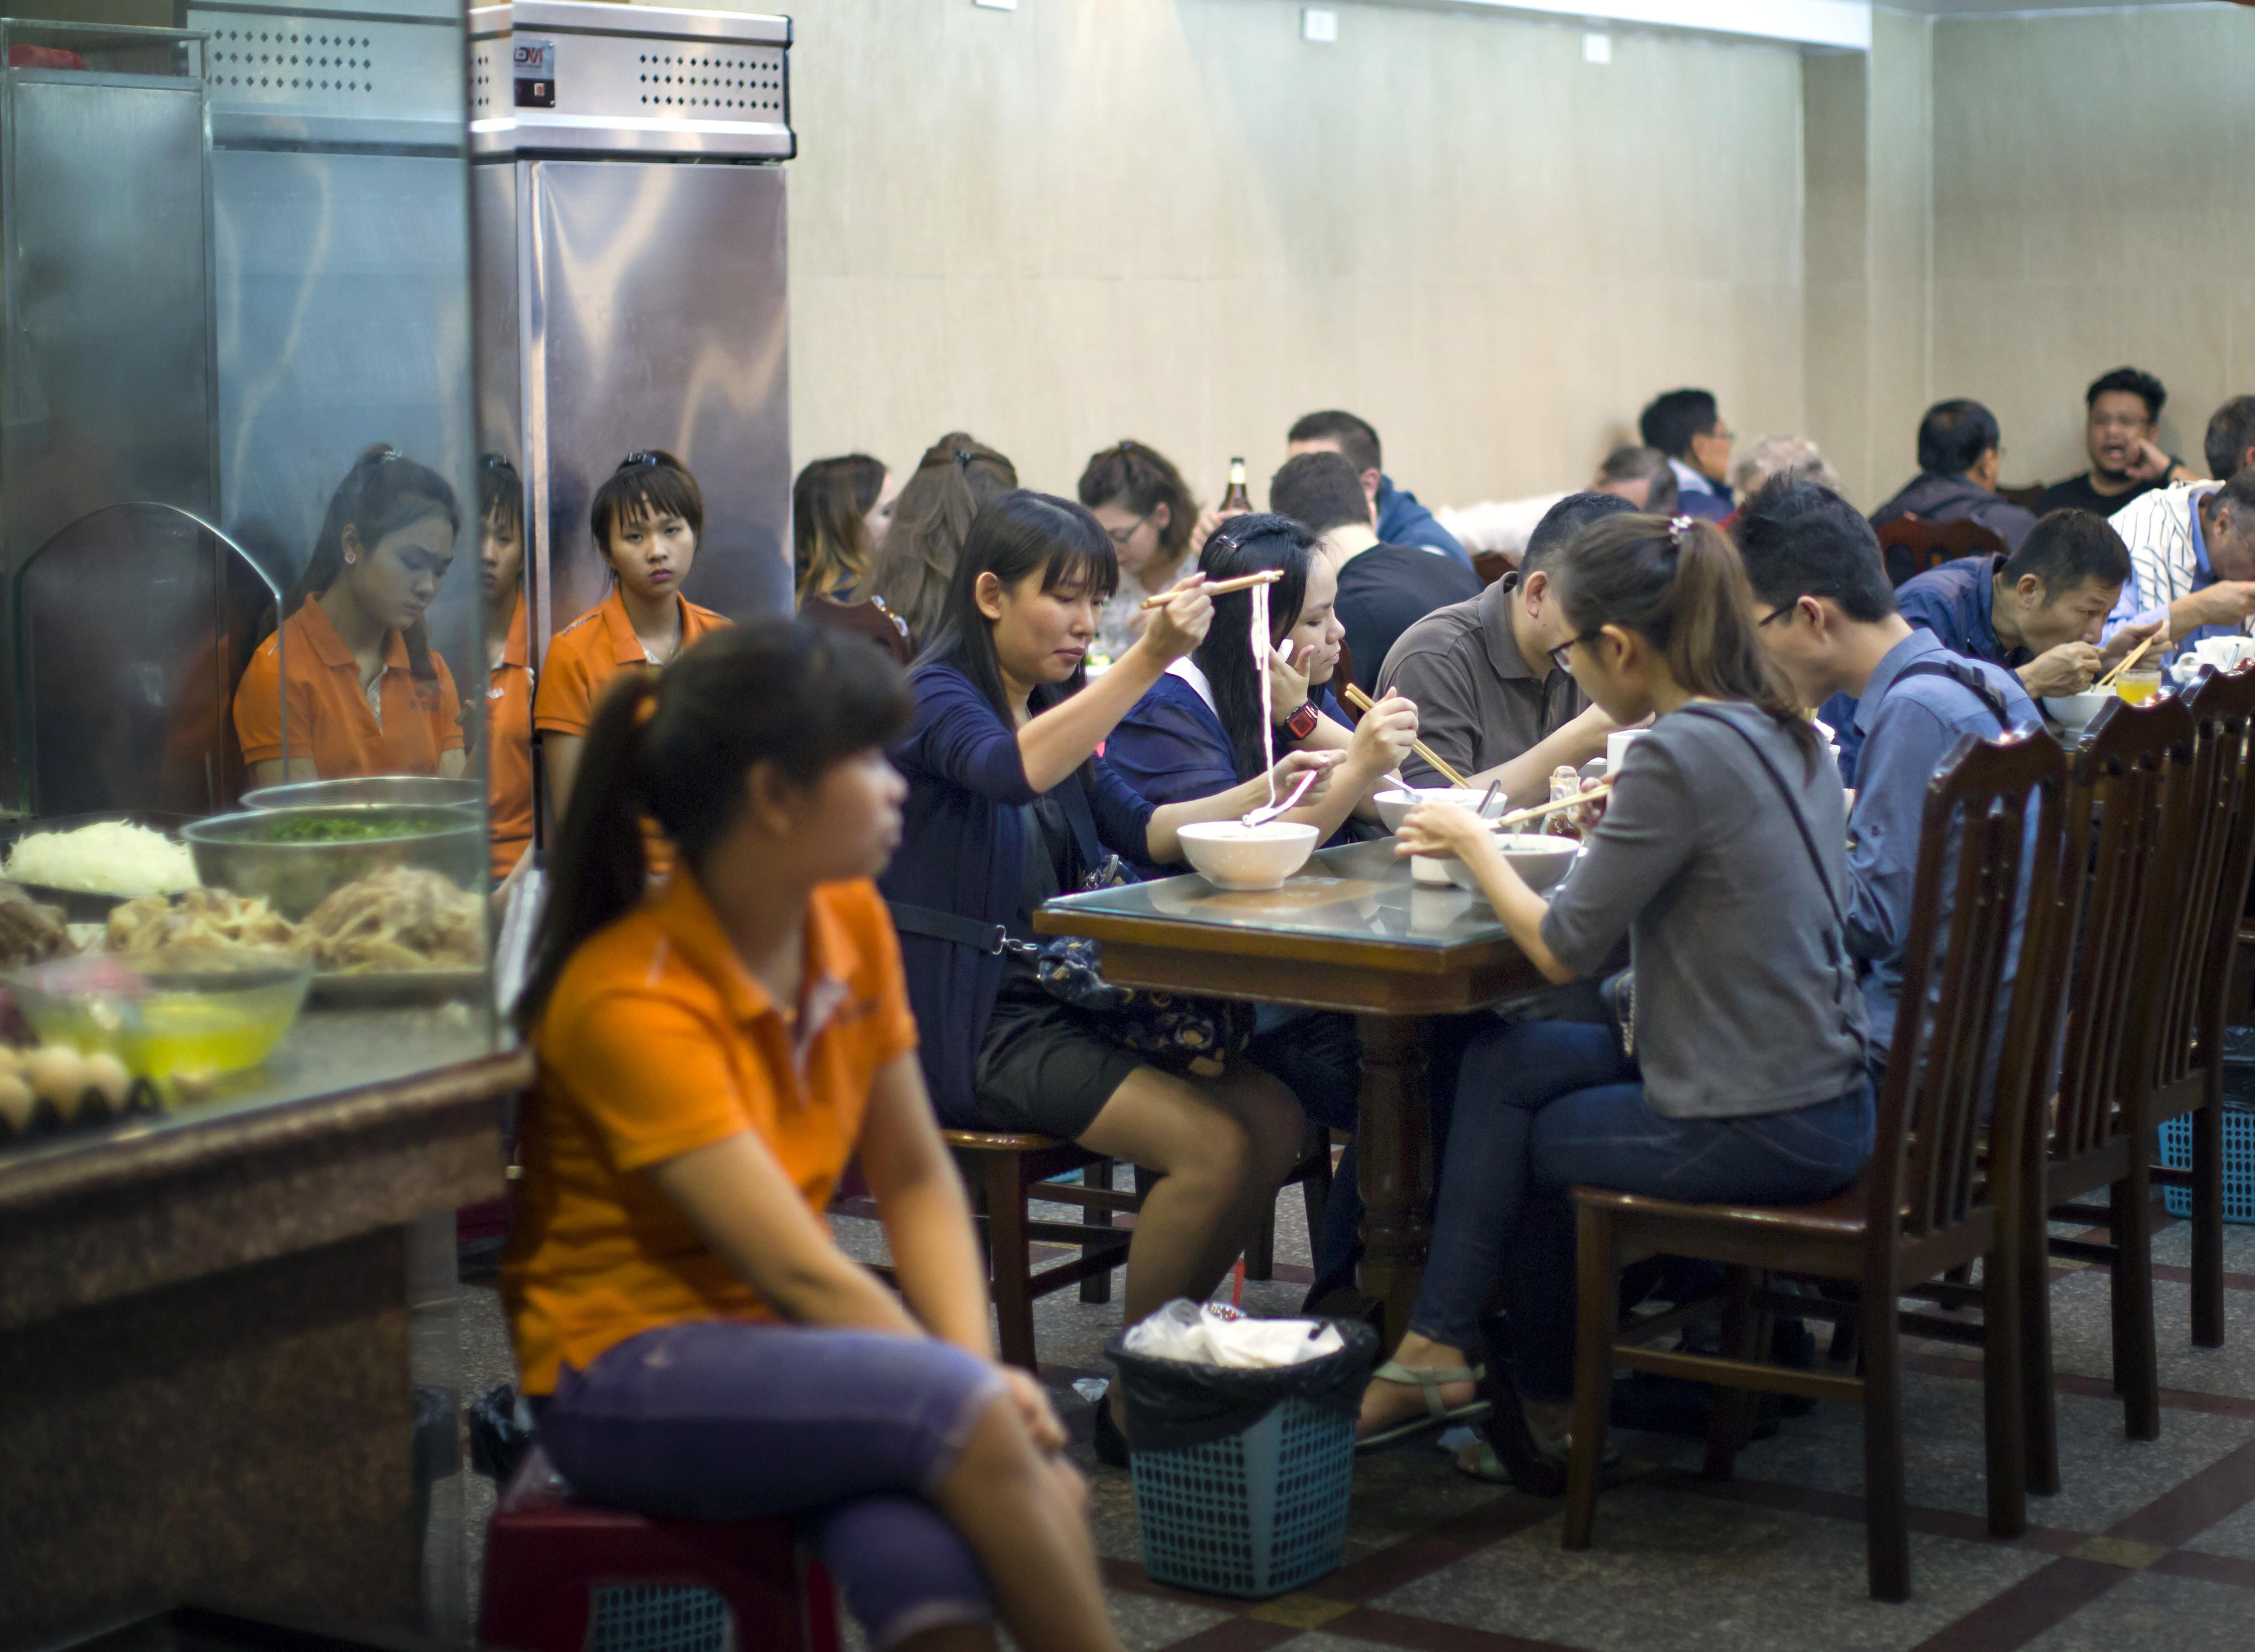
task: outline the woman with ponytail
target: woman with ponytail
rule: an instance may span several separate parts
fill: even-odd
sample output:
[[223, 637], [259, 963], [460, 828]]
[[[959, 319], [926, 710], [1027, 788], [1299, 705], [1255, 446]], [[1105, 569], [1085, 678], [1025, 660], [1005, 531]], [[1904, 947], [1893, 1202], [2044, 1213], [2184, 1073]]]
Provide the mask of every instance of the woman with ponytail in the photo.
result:
[[[1106, 1016], [1050, 995], [1030, 960], [1032, 909], [1102, 873], [1106, 855], [1163, 864], [1179, 859], [1182, 826], [1238, 818], [1268, 798], [1266, 775], [1205, 797], [1157, 806], [1129, 788], [1096, 751], [1147, 688], [1207, 634], [1215, 607], [1198, 573], [1177, 585], [1127, 654], [1093, 681], [1082, 671], [1101, 606], [1119, 579], [1112, 541], [1087, 509], [1061, 498], [1015, 489], [987, 504], [972, 524], [955, 569], [941, 636], [914, 669], [915, 721], [895, 756], [910, 782], [903, 850], [882, 881], [900, 930], [927, 1076], [943, 1120], [959, 1128], [1041, 1132], [1157, 1172], [1128, 1252], [1125, 1311], [1131, 1324], [1177, 1297], [1205, 1298], [1245, 1243], [1296, 1156], [1304, 1121], [1290, 1092], [1243, 1057], [1154, 1065], [1114, 1036]], [[1280, 791], [1303, 771], [1331, 769], [1334, 755], [1292, 752], [1275, 770]], [[1125, 1462], [1114, 1410], [1099, 1410], [1099, 1454]]]
[[962, 432], [955, 432], [944, 436], [923, 454], [916, 471], [896, 496], [891, 523], [876, 549], [871, 576], [864, 588], [907, 625], [913, 645], [920, 649], [932, 642], [941, 629], [958, 557], [973, 519], [987, 503], [1019, 484], [1010, 460]]
[[[630, 671], [611, 685], [587, 728], [581, 771], [551, 861], [552, 889], [517, 1020], [541, 1063], [537, 1087], [519, 1119], [524, 1177], [502, 1275], [516, 1351], [540, 1443], [581, 1497], [613, 1507], [706, 1520], [787, 1515], [828, 1564], [878, 1648], [992, 1648], [995, 1613], [1026, 1648], [1117, 1652], [1063, 1433], [1037, 1381], [994, 1360], [985, 1273], [960, 1185], [928, 1105], [896, 942], [871, 880], [900, 841], [904, 786], [882, 751], [910, 712], [898, 669], [862, 641], [778, 617], [708, 637], [658, 675]], [[859, 1159], [898, 1266], [898, 1297], [836, 1247], [824, 1214], [847, 1163]], [[646, 900], [641, 819], [650, 814], [679, 850], [680, 873]]]
[[[1575, 1373], [1575, 1227], [1569, 1190], [1579, 1183], [1688, 1201], [1815, 1202], [1851, 1183], [1869, 1155], [1874, 1123], [1863, 1007], [1843, 932], [1846, 806], [1837, 768], [1760, 644], [1753, 599], [1735, 550], [1714, 525], [1688, 518], [1624, 514], [1592, 525], [1568, 548], [1550, 574], [1571, 632], [1553, 655], [1619, 727], [1654, 721], [1628, 749], [1584, 857], [1548, 900], [1532, 891], [1467, 811], [1429, 804], [1408, 814], [1398, 850], [1465, 861], [1517, 945], [1552, 982], [1594, 974], [1625, 936], [1631, 942], [1627, 1024], [1530, 1022], [1495, 1027], [1472, 1044], [1461, 1067], [1430, 1258], [1403, 1344], [1365, 1393], [1365, 1438], [1395, 1436], [1430, 1413], [1471, 1414], [1481, 1307], [1500, 1273], [1509, 1287], [1513, 1376], [1532, 1451], [1563, 1464]], [[1479, 1445], [1459, 1465], [1493, 1478], [1500, 1466]]]
[[283, 599], [278, 631], [259, 645], [235, 690], [232, 716], [254, 785], [378, 775], [460, 777], [465, 767], [460, 702], [447, 664], [432, 650], [425, 616], [453, 560], [461, 518], [453, 489], [439, 474], [381, 444], [364, 452], [333, 495], [309, 564]]

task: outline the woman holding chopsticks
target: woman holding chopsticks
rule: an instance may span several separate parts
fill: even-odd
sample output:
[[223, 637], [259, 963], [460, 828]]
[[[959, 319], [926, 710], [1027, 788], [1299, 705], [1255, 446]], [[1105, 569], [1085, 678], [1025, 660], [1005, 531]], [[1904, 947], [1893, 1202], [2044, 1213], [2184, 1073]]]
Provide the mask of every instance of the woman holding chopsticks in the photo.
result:
[[[1214, 595], [1214, 622], [1195, 650], [1172, 662], [1124, 718], [1105, 748], [1107, 761], [1129, 785], [1156, 805], [1211, 796], [1263, 773], [1270, 753], [1298, 749], [1343, 752], [1324, 798], [1301, 805], [1281, 819], [1316, 826], [1326, 842], [1354, 840], [1351, 819], [1379, 819], [1371, 795], [1387, 785], [1386, 777], [1408, 754], [1416, 733], [1416, 709], [1408, 699], [1390, 694], [1354, 726], [1328, 687], [1345, 629], [1334, 611], [1338, 580], [1307, 529], [1282, 516], [1245, 515], [1233, 518], [1207, 538], [1198, 562], [1212, 592], [1264, 572], [1276, 577], [1267, 587], [1269, 624], [1265, 658], [1256, 664], [1248, 636], [1254, 593], [1248, 588]], [[1262, 676], [1266, 672], [1268, 742], [1264, 747]]]
[[[942, 1121], [959, 1128], [1040, 1132], [1159, 1173], [1137, 1220], [1127, 1262], [1126, 1311], [1131, 1324], [1177, 1297], [1205, 1297], [1240, 1249], [1297, 1156], [1305, 1121], [1289, 1089], [1215, 1037], [1192, 1055], [1194, 1001], [1177, 1001], [1163, 1049], [1125, 1013], [1072, 995], [1070, 975], [1036, 963], [1029, 914], [1044, 900], [1106, 875], [1107, 854], [1152, 863], [1177, 859], [1181, 826], [1240, 818], [1306, 774], [1336, 765], [1329, 753], [1288, 752], [1274, 770], [1198, 799], [1156, 805], [1128, 787], [1096, 752], [1144, 690], [1206, 636], [1215, 611], [1203, 573], [1178, 582], [1134, 643], [1101, 678], [1087, 680], [1082, 665], [1119, 574], [1111, 538], [1089, 510], [1064, 498], [1012, 489], [983, 506], [965, 537], [934, 641], [911, 672], [914, 721], [892, 757], [910, 783], [901, 847], [880, 882], [898, 929], [926, 1079]], [[1099, 1455], [1125, 1462], [1117, 1415], [1099, 1410]]]
[[[1430, 1261], [1405, 1341], [1365, 1392], [1364, 1438], [1396, 1438], [1430, 1417], [1476, 1415], [1478, 1318], [1499, 1273], [1507, 1283], [1518, 1410], [1497, 1421], [1532, 1452], [1563, 1464], [1571, 1410], [1576, 1304], [1572, 1186], [1579, 1183], [1690, 1201], [1812, 1202], [1847, 1186], [1869, 1156], [1874, 1122], [1863, 1007], [1842, 931], [1846, 807], [1838, 773], [1759, 643], [1748, 585], [1734, 549], [1711, 524], [1632, 514], [1608, 519], [1577, 540], [1553, 573], [1572, 633], [1554, 652], [1591, 699], [1620, 726], [1656, 720], [1627, 752], [1582, 862], [1547, 901], [1521, 880], [1484, 825], [1465, 810], [1427, 804], [1403, 821], [1398, 853], [1458, 857], [1470, 865], [1511, 936], [1548, 980], [1561, 983], [1597, 969], [1625, 932], [1633, 946], [1627, 1026], [1535, 1022], [1494, 1028], [1472, 1043], [1462, 1065]], [[1492, 1479], [1501, 1472], [1490, 1448], [1472, 1446], [1458, 1466]]]

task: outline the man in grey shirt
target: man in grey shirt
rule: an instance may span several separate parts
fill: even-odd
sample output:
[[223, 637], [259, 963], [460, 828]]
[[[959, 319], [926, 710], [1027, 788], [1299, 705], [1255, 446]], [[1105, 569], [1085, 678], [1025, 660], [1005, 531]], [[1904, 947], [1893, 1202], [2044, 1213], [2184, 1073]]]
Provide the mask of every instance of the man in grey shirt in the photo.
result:
[[[1550, 509], [1531, 536], [1520, 567], [1474, 598], [1432, 612], [1401, 633], [1379, 671], [1377, 693], [1394, 688], [1418, 706], [1421, 740], [1478, 788], [1500, 778], [1513, 805], [1547, 800], [1549, 774], [1561, 763], [1577, 766], [1600, 754], [1614, 725], [1581, 695], [1570, 675], [1554, 670], [1547, 650], [1569, 639], [1569, 628], [1550, 586], [1550, 566], [1578, 533], [1593, 523], [1634, 508], [1616, 496], [1588, 492], [1569, 496]], [[1403, 761], [1402, 776], [1416, 786], [1445, 786], [1442, 777], [1414, 755]]]

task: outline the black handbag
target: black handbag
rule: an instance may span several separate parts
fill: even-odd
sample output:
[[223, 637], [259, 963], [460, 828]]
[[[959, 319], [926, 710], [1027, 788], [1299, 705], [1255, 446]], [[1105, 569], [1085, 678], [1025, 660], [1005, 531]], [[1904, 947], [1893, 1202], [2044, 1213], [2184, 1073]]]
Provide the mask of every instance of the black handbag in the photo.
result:
[[[1016, 955], [1030, 961], [1037, 981], [1048, 995], [1088, 1016], [1105, 1036], [1157, 1067], [1207, 1077], [1219, 1076], [1227, 1055], [1242, 1053], [1251, 1044], [1258, 1009], [1253, 1003], [1112, 985], [1103, 980], [1101, 942], [1083, 937], [1058, 937], [1041, 943], [1015, 940], [1002, 925], [978, 923], [957, 914], [891, 902], [894, 924], [901, 931], [976, 947], [994, 955]], [[1082, 892], [1121, 887], [1140, 880], [1120, 857], [1103, 850], [1083, 787], [1076, 782], [1062, 786], [1057, 795], [1085, 872], [1078, 886]]]

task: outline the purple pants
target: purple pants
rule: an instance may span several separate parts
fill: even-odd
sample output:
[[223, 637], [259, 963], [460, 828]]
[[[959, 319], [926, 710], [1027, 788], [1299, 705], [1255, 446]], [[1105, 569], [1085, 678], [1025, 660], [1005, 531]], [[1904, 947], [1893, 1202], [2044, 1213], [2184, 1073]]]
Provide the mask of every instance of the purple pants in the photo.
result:
[[982, 1568], [929, 1496], [951, 1472], [973, 1427], [1005, 1388], [993, 1367], [947, 1344], [897, 1336], [750, 1322], [692, 1321], [650, 1331], [605, 1351], [584, 1372], [564, 1367], [554, 1395], [534, 1404], [540, 1445], [578, 1494], [593, 1503], [654, 1515], [716, 1521], [786, 1515], [833, 1574], [876, 1652], [887, 1652], [909, 1636], [951, 1623], [992, 1620], [993, 1608]]

